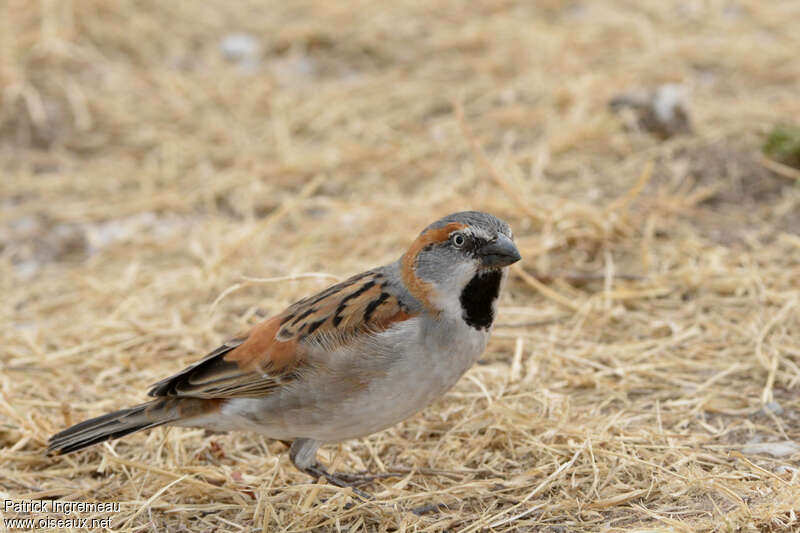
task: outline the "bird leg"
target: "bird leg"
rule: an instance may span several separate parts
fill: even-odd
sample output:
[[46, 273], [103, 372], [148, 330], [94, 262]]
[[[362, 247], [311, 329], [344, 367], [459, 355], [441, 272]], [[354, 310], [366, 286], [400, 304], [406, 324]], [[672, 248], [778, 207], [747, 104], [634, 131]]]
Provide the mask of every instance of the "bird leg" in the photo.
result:
[[384, 476], [367, 476], [356, 474], [332, 474], [325, 469], [320, 463], [316, 461], [316, 453], [321, 444], [320, 442], [309, 439], [301, 438], [293, 441], [290, 447], [290, 458], [294, 466], [299, 470], [317, 479], [324, 478], [333, 485], [345, 488], [351, 488], [355, 494], [363, 499], [368, 500], [373, 498], [367, 493], [356, 488], [378, 477], [386, 477]]
[[[375, 479], [394, 477], [402, 477], [403, 473], [385, 473], [379, 474], [357, 473], [338, 473], [332, 474], [316, 460], [316, 453], [321, 443], [312, 439], [300, 438], [290, 443], [283, 441], [290, 447], [289, 452], [290, 458], [294, 466], [300, 471], [316, 479], [324, 478], [332, 485], [345, 488], [349, 488], [358, 496], [364, 500], [373, 500], [372, 496], [357, 488]], [[415, 514], [420, 515], [432, 512], [436, 512], [447, 506], [443, 504], [430, 504], [416, 507], [410, 510]]]

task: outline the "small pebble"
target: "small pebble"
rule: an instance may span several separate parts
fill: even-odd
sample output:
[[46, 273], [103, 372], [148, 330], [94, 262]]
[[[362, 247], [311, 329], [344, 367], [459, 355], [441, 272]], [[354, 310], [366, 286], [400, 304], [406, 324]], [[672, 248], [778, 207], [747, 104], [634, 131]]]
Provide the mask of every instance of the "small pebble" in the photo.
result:
[[793, 441], [780, 441], [776, 442], [766, 442], [749, 444], [744, 446], [741, 451], [746, 455], [768, 455], [779, 458], [789, 456], [800, 453], [800, 444]]
[[[611, 110], [621, 115], [630, 123], [644, 130], [665, 138], [681, 134], [690, 134], [692, 130], [688, 107], [688, 91], [684, 86], [672, 84], [666, 84], [653, 89], [638, 89], [618, 95], [611, 100], [609, 104]], [[631, 111], [633, 116], [631, 121]]]
[[235, 63], [244, 70], [250, 72], [258, 68], [260, 61], [260, 43], [256, 37], [247, 33], [233, 33], [226, 36], [220, 41], [219, 48], [223, 56], [228, 60]]
[[762, 409], [766, 413], [771, 413], [779, 416], [779, 415], [783, 414], [784, 410], [782, 406], [778, 402], [774, 401], [770, 401], [764, 405]]

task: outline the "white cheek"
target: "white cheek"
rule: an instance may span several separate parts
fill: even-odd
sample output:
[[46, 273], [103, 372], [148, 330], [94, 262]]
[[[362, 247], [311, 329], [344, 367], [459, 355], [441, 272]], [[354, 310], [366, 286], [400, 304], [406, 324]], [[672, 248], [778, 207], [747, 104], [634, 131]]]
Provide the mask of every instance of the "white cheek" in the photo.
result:
[[447, 314], [461, 316], [462, 312], [461, 305], [459, 298], [463, 289], [476, 274], [478, 270], [477, 260], [468, 262], [463, 262], [457, 265], [453, 265], [449, 271], [449, 275], [439, 286], [434, 297], [432, 303]]

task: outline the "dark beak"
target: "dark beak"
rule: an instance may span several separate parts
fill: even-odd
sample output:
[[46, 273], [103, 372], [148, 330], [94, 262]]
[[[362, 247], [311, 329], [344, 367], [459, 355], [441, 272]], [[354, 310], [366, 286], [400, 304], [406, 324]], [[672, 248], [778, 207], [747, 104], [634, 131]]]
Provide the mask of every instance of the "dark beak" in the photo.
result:
[[476, 253], [482, 262], [482, 266], [486, 268], [495, 268], [508, 266], [520, 260], [521, 256], [517, 248], [511, 239], [501, 233], [496, 240], [480, 248]]

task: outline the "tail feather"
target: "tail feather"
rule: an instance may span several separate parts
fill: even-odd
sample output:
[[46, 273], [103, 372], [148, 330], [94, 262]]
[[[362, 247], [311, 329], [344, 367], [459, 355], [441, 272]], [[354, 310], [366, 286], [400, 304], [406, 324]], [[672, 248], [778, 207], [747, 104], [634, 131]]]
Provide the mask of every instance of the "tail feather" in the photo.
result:
[[48, 441], [48, 454], [66, 454], [107, 440], [116, 439], [132, 433], [173, 422], [181, 418], [181, 411], [174, 401], [161, 399], [103, 415], [80, 423], [70, 427], [52, 436]]

